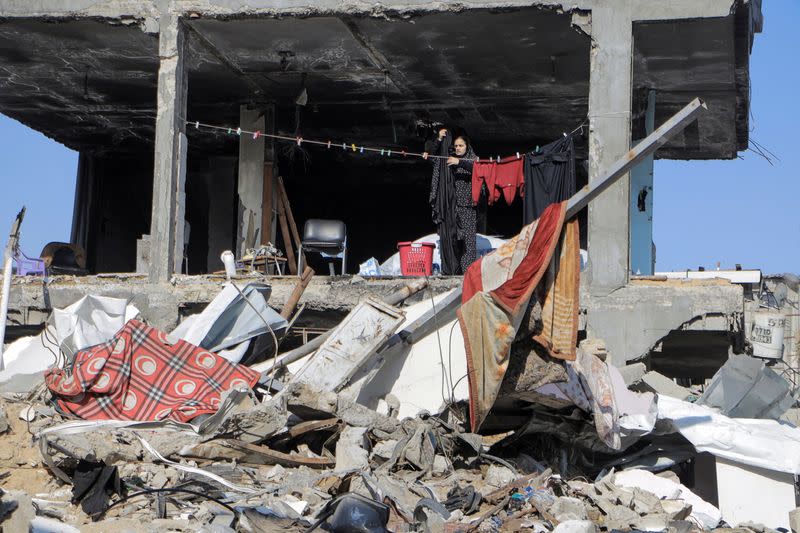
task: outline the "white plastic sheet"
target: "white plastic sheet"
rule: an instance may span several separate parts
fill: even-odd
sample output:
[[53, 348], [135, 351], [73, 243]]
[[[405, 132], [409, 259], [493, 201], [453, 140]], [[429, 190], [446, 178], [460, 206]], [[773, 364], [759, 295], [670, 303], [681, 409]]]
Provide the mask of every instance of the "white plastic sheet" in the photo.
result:
[[77, 351], [106, 342], [112, 338], [124, 325], [128, 321], [134, 318], [139, 314], [139, 310], [125, 299], [88, 295], [71, 305], [63, 309], [54, 309], [50, 321], [55, 329], [56, 341], [68, 356], [73, 357]]
[[773, 420], [755, 419], [735, 419], [722, 415], [708, 407], [694, 404], [665, 396], [658, 396], [658, 418], [670, 421], [674, 428], [693, 444], [698, 451], [705, 452], [739, 463], [781, 472], [800, 474], [800, 428]]
[[614, 484], [626, 488], [639, 488], [655, 495], [662, 499], [675, 499], [682, 500], [692, 506], [690, 518], [701, 525], [706, 529], [712, 529], [716, 527], [722, 518], [722, 514], [718, 508], [702, 499], [682, 484], [673, 481], [644, 470], [631, 469], [614, 474]]
[[[186, 319], [168, 335], [168, 340], [173, 343], [181, 339], [207, 350], [218, 353], [233, 363], [239, 363], [245, 350], [241, 347], [224, 352], [219, 352], [227, 348], [231, 348], [269, 331], [266, 322], [279, 339], [289, 323], [267, 305], [265, 294], [269, 295], [269, 286], [251, 283], [242, 288], [241, 293], [230, 283], [226, 283], [223, 289], [201, 313]], [[251, 305], [244, 301], [243, 295]]]
[[139, 314], [139, 310], [125, 299], [88, 295], [64, 309], [54, 309], [46, 329], [38, 335], [19, 339], [10, 345], [5, 354], [6, 368], [0, 374], [0, 393], [20, 393], [27, 392], [40, 381], [44, 371], [58, 363], [64, 364], [60, 351], [71, 360], [78, 351], [109, 341], [124, 325], [128, 320], [135, 318]]

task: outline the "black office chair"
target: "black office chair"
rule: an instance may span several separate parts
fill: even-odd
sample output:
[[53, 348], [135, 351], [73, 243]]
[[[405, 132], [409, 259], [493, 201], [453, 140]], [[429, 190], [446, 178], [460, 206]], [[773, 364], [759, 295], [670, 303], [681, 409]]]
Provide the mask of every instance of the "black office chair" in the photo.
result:
[[[298, 273], [303, 272], [302, 263], [304, 252], [313, 252], [331, 256], [331, 258], [340, 257], [342, 261], [341, 274], [345, 275], [346, 263], [346, 226], [341, 220], [310, 219], [305, 222], [302, 241], [298, 253]], [[329, 264], [330, 276], [335, 275], [334, 267], [332, 260]]]

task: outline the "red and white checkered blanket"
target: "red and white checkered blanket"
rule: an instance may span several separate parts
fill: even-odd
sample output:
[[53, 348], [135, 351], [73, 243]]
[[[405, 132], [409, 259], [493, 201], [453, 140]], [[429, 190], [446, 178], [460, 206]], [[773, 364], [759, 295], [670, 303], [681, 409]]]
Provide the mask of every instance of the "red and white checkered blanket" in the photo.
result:
[[137, 320], [130, 320], [109, 342], [78, 352], [70, 375], [63, 369], [49, 370], [45, 377], [46, 384], [64, 411], [89, 420], [105, 419], [151, 421], [170, 418], [184, 423], [200, 415], [218, 411], [222, 393], [232, 388], [253, 387], [259, 378], [259, 373], [245, 366], [233, 365], [223, 358], [184, 341], [171, 345], [166, 338], [166, 334]]

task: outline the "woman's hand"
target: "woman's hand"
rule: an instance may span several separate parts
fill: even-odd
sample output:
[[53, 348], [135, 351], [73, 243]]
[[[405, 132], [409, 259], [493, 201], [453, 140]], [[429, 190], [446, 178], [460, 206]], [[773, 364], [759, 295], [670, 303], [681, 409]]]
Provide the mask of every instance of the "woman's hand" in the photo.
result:
[[447, 160], [447, 165], [449, 166], [458, 165], [460, 161], [460, 159], [456, 157], [450, 156]]
[[443, 140], [447, 133], [447, 129], [445, 128], [443, 128], [439, 130], [438, 135], [439, 141]]

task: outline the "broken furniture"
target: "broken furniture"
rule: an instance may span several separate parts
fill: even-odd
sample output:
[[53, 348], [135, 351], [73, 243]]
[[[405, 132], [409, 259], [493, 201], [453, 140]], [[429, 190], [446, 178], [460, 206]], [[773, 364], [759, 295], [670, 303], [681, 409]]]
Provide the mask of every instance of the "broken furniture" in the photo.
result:
[[[311, 252], [320, 253], [323, 257], [334, 258], [340, 258], [342, 262], [341, 274], [345, 275], [346, 263], [346, 227], [343, 221], [338, 220], [316, 219], [308, 219], [304, 225], [303, 238], [298, 250], [298, 264], [297, 271], [302, 273], [303, 252]], [[329, 270], [331, 276], [335, 275], [333, 262], [329, 262]]]
[[287, 258], [282, 256], [278, 250], [274, 248], [270, 242], [268, 244], [247, 252], [238, 263], [245, 269], [256, 272], [263, 271], [264, 274], [269, 275], [274, 274], [271, 270], [273, 266], [279, 276], [284, 274], [284, 266], [287, 262]]
[[42, 250], [40, 256], [44, 263], [47, 274], [87, 275], [88, 271], [86, 267], [86, 256], [85, 252], [81, 246], [74, 244], [59, 242], [49, 242]]
[[[291, 274], [298, 274], [302, 272], [299, 263], [303, 256], [301, 249], [301, 240], [286, 191], [283, 179], [280, 175], [276, 177], [277, 186], [277, 212], [281, 230], [281, 234], [284, 242], [289, 269]], [[296, 268], [292, 242], [297, 249], [298, 261]]]

